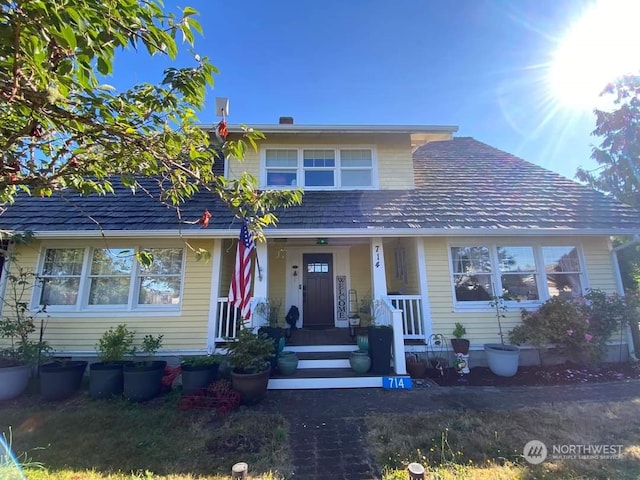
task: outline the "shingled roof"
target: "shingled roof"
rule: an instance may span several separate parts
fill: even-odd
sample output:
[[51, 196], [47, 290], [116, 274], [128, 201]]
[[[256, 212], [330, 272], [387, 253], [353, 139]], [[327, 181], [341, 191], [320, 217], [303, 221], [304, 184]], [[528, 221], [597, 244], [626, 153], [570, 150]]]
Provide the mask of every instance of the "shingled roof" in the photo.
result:
[[[477, 233], [507, 234], [511, 231], [538, 233], [592, 234], [640, 233], [640, 212], [566, 178], [471, 138], [459, 137], [449, 141], [429, 142], [414, 152], [415, 190], [348, 191], [309, 191], [304, 194], [302, 205], [277, 212], [280, 221], [273, 236], [286, 236], [288, 231], [311, 230], [310, 235], [335, 232], [343, 234], [422, 232], [426, 234]], [[115, 196], [76, 196], [41, 198], [22, 197], [0, 217], [0, 228], [41, 233], [71, 231], [98, 231], [97, 221], [104, 231], [150, 232], [155, 231], [192, 233], [209, 234], [237, 233], [238, 225], [221, 202], [209, 194], [199, 194], [182, 207], [182, 218], [188, 221], [196, 220], [206, 208], [213, 214], [209, 228], [204, 230], [198, 225], [179, 222], [174, 209], [163, 206], [143, 194], [132, 195], [127, 189], [117, 186]]]

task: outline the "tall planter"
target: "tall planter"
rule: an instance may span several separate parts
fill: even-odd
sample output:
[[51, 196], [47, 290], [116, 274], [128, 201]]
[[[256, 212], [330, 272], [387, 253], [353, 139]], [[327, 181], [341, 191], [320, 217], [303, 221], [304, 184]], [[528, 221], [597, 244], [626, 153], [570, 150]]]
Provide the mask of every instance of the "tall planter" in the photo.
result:
[[42, 397], [46, 400], [59, 400], [67, 398], [76, 392], [80, 387], [88, 361], [65, 361], [63, 362], [55, 362], [42, 365], [39, 372], [40, 390]]
[[217, 377], [219, 368], [219, 363], [207, 365], [181, 365], [182, 377], [182, 395], [194, 395], [207, 389], [211, 383], [215, 381]]
[[27, 365], [16, 365], [14, 366], [0, 367], [0, 400], [9, 400], [17, 397], [23, 393], [26, 390], [31, 373], [31, 366]]
[[155, 397], [160, 393], [162, 385], [162, 379], [167, 361], [152, 361], [146, 362], [133, 363], [130, 365], [124, 365], [123, 370], [124, 383], [123, 388], [125, 397], [130, 400], [140, 402], [149, 400]]
[[368, 330], [369, 356], [371, 357], [371, 366], [370, 373], [378, 375], [386, 375], [390, 373], [391, 369], [391, 348], [393, 340], [393, 328], [385, 327], [370, 326]]
[[517, 346], [505, 344], [485, 344], [484, 347], [487, 363], [491, 371], [496, 375], [504, 377], [509, 377], [514, 376], [517, 372], [519, 364], [519, 349]]
[[270, 374], [270, 370], [268, 369], [258, 373], [242, 373], [234, 369], [231, 374], [232, 378], [232, 387], [242, 394], [242, 403], [246, 405], [251, 405], [259, 403], [266, 395]]
[[124, 376], [123, 371], [124, 365], [130, 365], [134, 363], [130, 361], [111, 361], [109, 362], [98, 362], [92, 363], [89, 367], [89, 388], [90, 396], [94, 399], [101, 399], [110, 398], [114, 396], [119, 396], [123, 394], [124, 380]]

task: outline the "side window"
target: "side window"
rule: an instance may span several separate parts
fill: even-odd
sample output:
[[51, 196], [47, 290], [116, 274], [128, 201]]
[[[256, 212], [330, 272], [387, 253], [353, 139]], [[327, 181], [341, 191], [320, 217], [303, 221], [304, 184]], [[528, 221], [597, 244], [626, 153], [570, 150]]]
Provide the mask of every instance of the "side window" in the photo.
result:
[[505, 297], [510, 300], [526, 301], [527, 300], [538, 300], [539, 296], [536, 265], [533, 247], [529, 246], [498, 246], [497, 249], [500, 267], [502, 290]]
[[453, 268], [453, 282], [455, 290], [456, 301], [460, 302], [471, 301], [489, 301], [493, 295], [491, 258], [489, 247], [485, 246], [471, 246], [467, 247], [451, 247], [451, 256]]
[[141, 267], [140, 278], [140, 286], [138, 296], [138, 304], [143, 305], [176, 305], [181, 303], [181, 289], [183, 250], [179, 248], [172, 249], [149, 249], [154, 258], [153, 264], [147, 268]]
[[583, 291], [580, 279], [581, 269], [576, 246], [548, 246], [542, 248], [544, 262], [544, 266], [547, 278], [547, 285], [549, 296], [573, 297], [582, 295]]
[[44, 263], [40, 277], [42, 280], [42, 285], [39, 303], [41, 305], [76, 305], [78, 298], [85, 248], [57, 248], [55, 249], [46, 249], [44, 256]]
[[297, 174], [298, 164], [298, 155], [297, 150], [271, 149], [265, 151], [266, 157], [265, 161], [266, 173], [266, 178], [267, 186], [298, 186]]

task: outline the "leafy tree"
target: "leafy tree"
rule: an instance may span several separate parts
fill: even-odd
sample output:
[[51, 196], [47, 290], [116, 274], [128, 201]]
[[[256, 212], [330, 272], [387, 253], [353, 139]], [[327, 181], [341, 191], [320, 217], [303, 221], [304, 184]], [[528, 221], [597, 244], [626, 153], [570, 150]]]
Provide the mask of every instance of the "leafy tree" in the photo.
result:
[[[621, 201], [636, 207], [640, 207], [640, 75], [625, 75], [608, 85], [601, 94], [607, 96], [613, 95], [615, 108], [609, 111], [595, 110], [596, 120], [596, 127], [592, 134], [603, 139], [601, 145], [592, 149], [592, 157], [600, 166], [594, 170], [578, 169], [575, 177], [596, 189], [609, 194]], [[637, 247], [630, 247], [617, 252], [624, 286], [628, 289], [637, 289], [640, 276], [640, 253]], [[625, 243], [629, 238], [617, 238], [616, 243]]]
[[596, 127], [592, 134], [602, 138], [601, 146], [592, 148], [592, 158], [600, 165], [597, 169], [590, 171], [582, 168], [578, 169], [576, 177], [598, 190], [610, 194], [619, 200], [633, 206], [640, 206], [640, 75], [627, 75], [621, 77], [606, 87], [601, 95], [615, 95], [614, 104], [616, 108], [610, 111], [595, 110], [596, 120]]
[[[20, 191], [37, 197], [70, 192], [111, 194], [114, 181], [152, 196], [151, 190], [142, 188], [141, 178], [153, 178], [159, 187], [155, 198], [174, 207], [180, 219], [179, 205], [198, 191], [208, 191], [222, 199], [238, 217], [247, 219], [259, 236], [263, 227], [277, 221], [271, 210], [278, 206], [289, 206], [301, 202], [300, 191], [258, 191], [255, 178], [247, 174], [232, 182], [213, 173], [212, 164], [220, 155], [241, 160], [248, 148], [254, 147], [263, 134], [248, 128], [229, 136], [224, 118], [217, 128], [219, 142], [210, 142], [210, 134], [197, 125], [196, 113], [204, 107], [205, 94], [213, 84], [213, 75], [218, 72], [208, 59], [193, 55], [193, 67], [167, 68], [159, 84], [142, 83], [120, 93], [100, 81], [112, 74], [115, 52], [133, 48], [141, 55], [164, 55], [175, 60], [179, 51], [179, 40], [188, 48], [194, 47], [194, 33], [201, 33], [196, 10], [187, 6], [177, 15], [163, 11], [162, 0], [0, 0], [0, 208], [6, 209]], [[204, 211], [202, 218], [196, 221], [207, 227], [210, 215]]]

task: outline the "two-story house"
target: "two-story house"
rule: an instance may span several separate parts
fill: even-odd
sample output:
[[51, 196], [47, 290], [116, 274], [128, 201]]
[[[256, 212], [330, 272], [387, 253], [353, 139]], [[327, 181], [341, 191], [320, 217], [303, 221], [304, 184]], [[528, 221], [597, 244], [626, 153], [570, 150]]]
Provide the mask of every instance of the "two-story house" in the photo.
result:
[[[255, 175], [263, 189], [301, 187], [304, 191], [302, 205], [278, 212], [279, 225], [265, 230], [266, 242], [257, 244], [253, 280], [253, 297], [280, 306], [278, 320], [285, 327], [285, 315], [291, 306], [299, 308], [298, 333], [309, 332], [297, 351], [344, 352], [356, 348], [349, 338], [350, 317], [359, 314], [364, 325], [369, 300], [376, 300], [378, 320], [394, 324], [394, 367], [397, 374], [405, 374], [405, 351], [426, 351], [431, 334], [450, 336], [456, 321], [464, 324], [471, 343], [471, 363], [482, 364], [482, 344], [498, 340], [498, 330], [489, 298], [506, 293], [512, 299], [504, 326], [508, 330], [518, 323], [520, 308], [534, 308], [553, 295], [577, 295], [592, 287], [615, 293], [622, 290], [610, 236], [640, 233], [640, 213], [593, 190], [471, 138], [456, 138], [454, 126], [366, 126], [298, 125], [286, 118], [276, 125], [256, 125], [268, 138], [240, 164], [234, 160], [215, 166], [230, 179], [245, 170]], [[238, 321], [227, 300], [240, 224], [215, 198], [201, 193], [182, 206], [182, 218], [197, 218], [206, 208], [213, 214], [208, 228], [178, 221], [174, 211], [143, 195], [118, 187], [115, 196], [21, 198], [0, 217], [0, 228], [34, 232], [36, 241], [19, 249], [20, 264], [32, 267], [45, 282], [33, 289], [30, 301], [33, 309], [46, 302], [49, 318], [45, 336], [59, 354], [92, 357], [99, 336], [111, 326], [124, 323], [140, 334], [164, 334], [163, 356], [180, 356], [215, 350], [237, 331]], [[322, 373], [325, 368], [346, 369], [344, 355], [322, 361], [301, 361], [301, 373], [291, 380], [271, 379], [270, 388], [300, 388], [378, 386], [381, 379]], [[150, 248], [156, 261], [151, 269], [144, 269], [131, 258], [117, 253]], [[198, 261], [192, 248], [205, 248], [213, 254], [210, 262]], [[322, 344], [332, 331], [344, 335], [345, 341]], [[522, 362], [533, 361], [524, 347]], [[266, 321], [255, 315], [254, 324]]]

